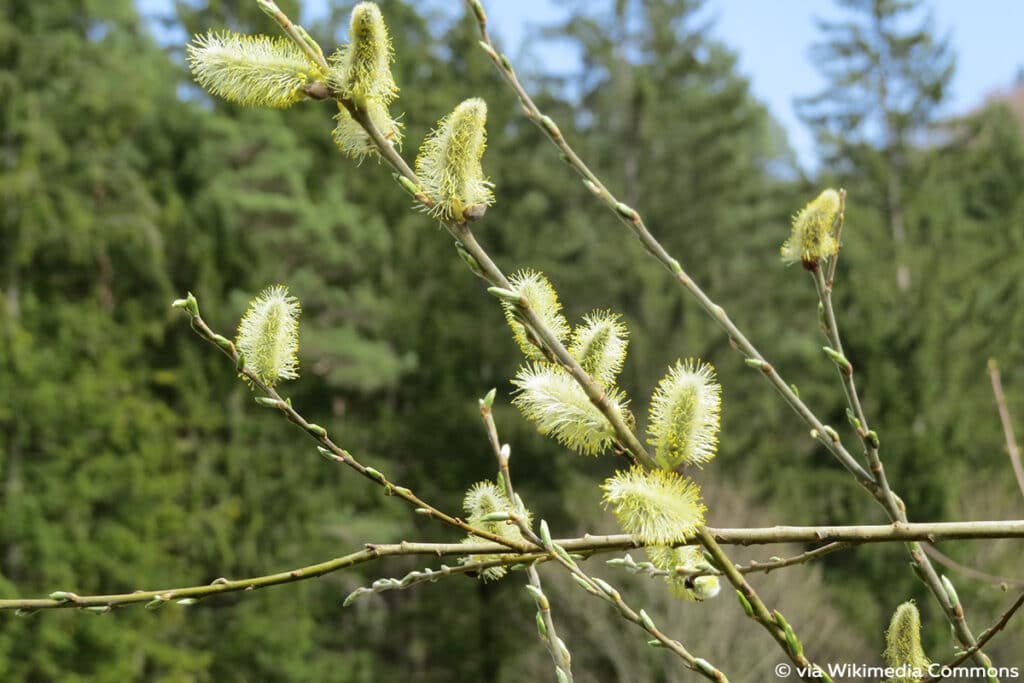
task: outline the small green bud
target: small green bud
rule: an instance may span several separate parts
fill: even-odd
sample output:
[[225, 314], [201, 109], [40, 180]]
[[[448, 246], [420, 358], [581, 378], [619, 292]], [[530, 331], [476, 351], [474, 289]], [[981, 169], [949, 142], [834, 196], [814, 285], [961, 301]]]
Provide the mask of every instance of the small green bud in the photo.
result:
[[327, 438], [327, 430], [323, 427], [319, 425], [315, 424], [309, 424], [306, 429], [310, 433], [315, 436], [319, 438]]
[[456, 242], [455, 244], [458, 255], [467, 265], [474, 274], [479, 277], [486, 280], [487, 278], [486, 274], [477, 259], [460, 243]]
[[546, 611], [550, 609], [550, 604], [543, 591], [530, 584], [526, 584], [524, 587], [532, 596], [539, 609]]
[[480, 521], [485, 522], [500, 522], [509, 521], [512, 517], [511, 513], [500, 511], [490, 513], [481, 517]]
[[483, 41], [478, 41], [478, 45], [487, 53], [489, 57], [496, 60], [498, 57], [497, 53], [494, 50], [489, 44]]
[[158, 597], [145, 604], [145, 609], [153, 611], [160, 609], [164, 607], [168, 604], [168, 601], [160, 597]]
[[421, 193], [421, 189], [411, 180], [403, 175], [394, 172], [393, 177], [410, 196], [416, 197]]
[[622, 202], [618, 202], [615, 206], [616, 211], [624, 218], [630, 220], [637, 220], [637, 214], [634, 209]]
[[873, 429], [867, 433], [868, 442], [869, 441], [873, 448], [877, 450], [880, 446], [880, 440], [877, 434]]
[[694, 661], [695, 665], [706, 675], [717, 679], [719, 673], [716, 667], [715, 667], [706, 660], [701, 658], [695, 658]]
[[552, 547], [553, 543], [548, 524], [547, 524], [546, 520], [541, 520], [539, 527], [540, 536], [542, 540], [546, 547]]
[[741, 605], [746, 615], [751, 618], [754, 618], [755, 614], [752, 606], [746, 596], [740, 590], [736, 590], [736, 594]]
[[650, 631], [655, 631], [656, 627], [653, 621], [645, 611], [642, 609], [638, 612], [644, 627], [645, 628]]
[[211, 339], [222, 349], [230, 353], [234, 353], [235, 349], [234, 345], [231, 341], [219, 334], [214, 334]]
[[485, 11], [479, 0], [471, 0], [471, 6], [477, 20], [482, 26], [486, 26], [487, 20]]
[[48, 597], [52, 600], [63, 602], [76, 602], [78, 598], [77, 594], [65, 591], [53, 591]]
[[535, 613], [537, 630], [540, 637], [542, 641], [547, 642], [549, 641], [547, 628], [542, 616], [541, 612]]
[[613, 599], [617, 598], [619, 594], [612, 586], [602, 579], [596, 577], [592, 577], [593, 583], [597, 585], [600, 590]]
[[81, 610], [93, 614], [97, 615], [101, 615], [109, 613], [112, 611], [112, 607], [109, 605], [105, 605], [101, 606], [90, 606], [78, 608]]
[[585, 590], [589, 593], [593, 595], [600, 595], [599, 591], [595, 589], [592, 585], [583, 578], [576, 574], [571, 574], [572, 579]]
[[944, 575], [940, 577], [943, 586], [950, 600], [952, 607], [957, 607], [960, 603], [958, 595], [952, 582]]
[[511, 290], [499, 287], [489, 287], [487, 290], [490, 294], [510, 303], [516, 305], [520, 305], [523, 301], [523, 297], [515, 292]]
[[652, 639], [647, 641], [648, 645], [655, 648], [662, 648], [666, 646], [659, 640]]
[[545, 115], [541, 117], [541, 123], [546, 131], [552, 138], [557, 139], [561, 138], [561, 133], [556, 123], [549, 117]]
[[557, 555], [567, 564], [570, 565], [574, 564], [575, 560], [565, 549], [560, 546], [556, 544], [552, 544], [551, 548], [552, 547]]
[[194, 605], [198, 603], [198, 599], [194, 598], [184, 598], [176, 601], [177, 604], [183, 606], [190, 606]]
[[200, 314], [197, 299], [191, 292], [187, 292], [185, 310], [193, 317], [198, 317]]
[[853, 367], [844, 355], [825, 345], [822, 349], [825, 353], [839, 368], [845, 375], [849, 376], [853, 374]]

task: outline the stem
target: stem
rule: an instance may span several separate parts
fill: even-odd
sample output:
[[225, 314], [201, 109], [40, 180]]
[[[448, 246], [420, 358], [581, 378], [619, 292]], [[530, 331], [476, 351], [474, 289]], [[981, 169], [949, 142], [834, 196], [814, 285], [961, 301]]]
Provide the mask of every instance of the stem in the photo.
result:
[[647, 613], [642, 610], [638, 613], [624, 601], [619, 592], [606, 582], [600, 579], [595, 579], [586, 574], [566, 552], [567, 547], [553, 541], [549, 547], [553, 559], [559, 562], [572, 574], [579, 585], [588, 593], [613, 605], [624, 619], [642, 628], [655, 639], [652, 643], [667, 648], [683, 660], [688, 668], [713, 681], [729, 683], [725, 674], [705, 660], [693, 656], [681, 642], [671, 638], [659, 629]]
[[820, 676], [814, 675], [821, 670], [819, 666], [810, 662], [803, 654], [802, 647], [791, 628], [787, 633], [785, 620], [777, 612], [773, 615], [750, 584], [746, 580], [742, 574], [731, 561], [706, 527], [700, 527], [697, 533], [697, 538], [714, 560], [718, 567], [737, 591], [745, 598], [753, 613], [748, 615], [765, 628], [795, 665], [797, 671], [804, 672], [801, 678], [808, 681], [819, 680]]
[[[386, 494], [396, 496], [421, 510], [428, 516], [439, 520], [464, 532], [492, 541], [521, 552], [530, 550], [531, 546], [474, 527], [457, 518], [451, 516], [423, 500], [407, 487], [397, 485], [377, 470], [365, 466], [347, 451], [336, 444], [329, 437], [325, 429], [309, 422], [286, 400], [272, 387], [268, 386], [249, 370], [243, 367], [239, 371], [254, 387], [259, 389], [276, 402], [274, 407], [281, 411], [288, 420], [304, 431], [319, 444], [321, 454], [330, 459], [350, 467], [366, 478], [383, 487]], [[193, 330], [200, 336], [221, 350], [238, 367], [239, 355], [234, 345], [212, 331], [199, 314], [189, 313]]]
[[[531, 592], [534, 597], [544, 629], [539, 635], [550, 655], [557, 672], [561, 671], [568, 683], [572, 683], [574, 679], [571, 670], [571, 653], [558, 635], [551, 611], [548, 599], [544, 596], [543, 585], [536, 567], [536, 562], [532, 562], [527, 569], [529, 585], [535, 589]], [[480, 400], [481, 416], [488, 434], [488, 438], [498, 462], [502, 480], [507, 498], [515, 505], [517, 501], [510, 474], [508, 450], [502, 448], [489, 402]], [[526, 536], [538, 541], [524, 521], [520, 520], [520, 528]]]
[[[857, 430], [858, 435], [863, 441], [869, 464], [879, 488], [880, 502], [886, 509], [891, 518], [895, 520], [906, 521], [905, 512], [891, 491], [875, 442], [869, 436], [870, 428], [854, 381], [852, 364], [847, 364], [846, 369], [836, 366], [841, 379], [844, 392], [848, 405], [860, 424]], [[812, 275], [825, 318], [826, 327], [823, 331], [831, 347], [841, 355], [845, 355], [831, 297], [832, 287], [826, 280], [819, 263], [812, 271]]]
[[979, 570], [956, 561], [929, 544], [925, 544], [921, 547], [931, 558], [940, 564], [961, 573], [969, 578], [998, 586], [1003, 590], [1010, 588], [1024, 588], [1024, 580], [994, 575]]
[[[0, 600], [0, 610], [29, 609], [46, 609], [129, 604], [149, 601], [162, 596], [173, 595], [175, 599], [213, 595], [218, 593], [261, 588], [311, 578], [386, 556], [407, 555], [457, 556], [488, 555], [508, 553], [505, 543], [487, 542], [465, 543], [424, 543], [402, 542], [397, 544], [368, 544], [364, 550], [318, 564], [281, 573], [233, 581], [219, 581], [214, 584], [121, 594], [80, 596], [74, 601], [17, 598]], [[852, 544], [926, 540], [1024, 538], [1024, 520], [944, 523], [917, 523], [894, 525], [737, 528], [704, 528], [717, 544], [738, 545], [760, 545], [780, 543], [840, 542]], [[571, 553], [600, 553], [642, 548], [645, 544], [626, 534], [587, 536], [553, 540], [554, 544]], [[508, 565], [547, 558], [550, 553], [532, 551], [506, 557]]]
[[1024, 470], [1014, 434], [1011, 418], [1006, 403], [1001, 381], [999, 369], [995, 359], [988, 360], [988, 369], [1004, 435], [1007, 450], [1018, 485], [1024, 494]]

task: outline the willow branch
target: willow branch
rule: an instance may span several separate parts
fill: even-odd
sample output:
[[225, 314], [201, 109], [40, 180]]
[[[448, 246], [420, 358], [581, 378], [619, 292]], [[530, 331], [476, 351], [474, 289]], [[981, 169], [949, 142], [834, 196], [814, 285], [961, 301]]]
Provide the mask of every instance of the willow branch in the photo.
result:
[[1007, 407], [1001, 381], [1001, 377], [995, 358], [988, 360], [988, 369], [1004, 435], [1007, 450], [1019, 488], [1024, 494], [1024, 467], [1014, 434], [1011, 417]]
[[[571, 654], [564, 642], [559, 636], [553, 618], [549, 601], [544, 592], [542, 582], [534, 562], [527, 565], [528, 585], [537, 607], [539, 620], [538, 627], [539, 635], [553, 662], [560, 681], [564, 678], [567, 683], [572, 683], [574, 679], [571, 667]], [[509, 448], [501, 445], [491, 408], [493, 397], [492, 393], [486, 398], [480, 400], [480, 412], [490, 444], [498, 463], [501, 481], [509, 501], [518, 506], [519, 500], [514, 490], [509, 467]], [[535, 541], [539, 541], [522, 518], [515, 519], [525, 536]]]
[[[648, 643], [653, 646], [664, 647], [682, 659], [686, 667], [713, 681], [728, 683], [726, 675], [708, 661], [692, 655], [682, 643], [664, 633], [644, 610], [636, 610], [626, 603], [619, 592], [607, 582], [601, 579], [592, 577], [582, 570], [568, 552], [568, 547], [560, 542], [546, 538], [545, 544], [553, 559], [563, 565], [571, 574], [575, 582], [589, 594], [601, 599], [615, 607], [622, 618], [640, 627], [654, 638]], [[542, 521], [542, 536], [546, 530], [546, 523]]]
[[325, 428], [309, 422], [285, 399], [272, 387], [268, 386], [241, 363], [239, 354], [233, 343], [213, 331], [196, 311], [185, 309], [191, 319], [192, 329], [201, 337], [221, 350], [232, 362], [240, 374], [248, 380], [252, 386], [267, 395], [261, 403], [277, 409], [292, 423], [301, 429], [317, 443], [321, 454], [331, 460], [342, 464], [354, 470], [367, 479], [382, 487], [387, 495], [395, 496], [407, 502], [423, 514], [460, 530], [522, 552], [530, 550], [530, 546], [472, 526], [460, 519], [449, 515], [420, 498], [411, 489], [393, 483], [382, 473], [361, 463], [347, 451], [331, 440]]
[[[836, 368], [841, 380], [845, 397], [849, 408], [856, 420], [854, 426], [864, 445], [866, 455], [872, 472], [879, 487], [883, 504], [892, 519], [906, 522], [905, 511], [892, 493], [880, 457], [877, 436], [871, 432], [855, 383], [853, 365], [846, 359], [845, 364], [836, 363]], [[823, 331], [832, 349], [845, 359], [845, 354], [832, 301], [832, 285], [825, 277], [820, 264], [816, 264], [811, 273], [819, 299], [823, 316]], [[846, 192], [841, 190], [840, 216], [844, 213]]]
[[697, 532], [697, 538], [714, 561], [715, 565], [734, 587], [746, 614], [757, 622], [772, 636], [794, 664], [804, 680], [811, 681], [822, 679], [823, 669], [811, 662], [804, 654], [802, 644], [791, 627], [779, 611], [770, 612], [757, 593], [727, 556], [708, 529], [702, 526]]
[[[628, 425], [620, 410], [608, 400], [604, 390], [583, 368], [525, 300], [519, 300], [517, 307], [526, 325], [551, 361], [563, 367], [582, 388], [592, 403], [600, 410], [614, 430], [618, 443], [632, 459], [649, 467], [654, 465], [653, 459], [636, 434]], [[421, 186], [419, 179], [390, 142], [377, 129], [367, 114], [334, 90], [329, 90], [331, 96], [344, 106], [370, 137], [381, 156], [396, 172], [417, 187]], [[468, 223], [442, 218], [441, 223], [453, 238], [469, 252], [480, 266], [480, 275], [495, 288], [510, 289], [510, 281], [477, 241]], [[412, 196], [424, 209], [433, 206], [435, 202], [421, 191]]]
[[985, 645], [1000, 631], [1005, 627], [1013, 616], [1024, 604], [1024, 593], [1022, 593], [993, 626], [982, 633], [977, 642], [949, 663], [942, 666], [939, 676], [922, 679], [922, 683], [931, 683], [943, 680], [946, 676], [941, 673], [956, 668], [977, 652]]
[[[467, 0], [477, 19], [482, 39], [481, 45], [505, 80], [516, 93], [528, 118], [535, 123], [561, 152], [564, 159], [581, 178], [588, 189], [609, 208], [634, 235], [651, 255], [667, 269], [684, 289], [695, 298], [701, 307], [727, 334], [733, 346], [743, 353], [749, 366], [759, 369], [786, 402], [810, 427], [815, 438], [830, 451], [839, 462], [886, 510], [893, 522], [906, 521], [905, 509], [895, 503], [894, 494], [885, 490], [876, 478], [866, 471], [845, 447], [835, 431], [825, 426], [733, 322], [724, 309], [713, 301], [649, 231], [639, 212], [617, 199], [583, 161], [565, 139], [556, 123], [549, 117], [543, 114], [523, 87], [509, 61], [496, 50], [487, 31], [486, 18], [479, 0]], [[934, 568], [917, 545], [908, 547], [915, 570], [933, 594], [965, 646], [973, 646], [975, 639], [966, 622], [961, 608], [952, 604]], [[981, 666], [990, 666], [991, 662], [978, 650], [975, 657]], [[894, 505], [900, 514], [892, 515]]]
[[[120, 594], [76, 596], [72, 599], [37, 599], [21, 598], [0, 600], [0, 610], [68, 608], [90, 606], [117, 606], [161, 599], [199, 598], [226, 592], [250, 590], [312, 578], [387, 556], [428, 555], [437, 557], [487, 555], [509, 553], [506, 544], [491, 542], [465, 543], [424, 543], [402, 542], [395, 544], [368, 544], [364, 550], [321, 563], [284, 572], [234, 581], [218, 579], [214, 584]], [[785, 543], [841, 542], [851, 544], [968, 539], [1024, 538], [1024, 520], [942, 523], [917, 523], [898, 525], [833, 526], [784, 526], [753, 528], [705, 528], [718, 544], [746, 546]], [[570, 553], [601, 553], [644, 548], [644, 544], [634, 537], [626, 534], [602, 535], [586, 535], [581, 537], [553, 540], [554, 544]], [[547, 559], [550, 553], [531, 551], [507, 556], [505, 560], [508, 565]]]

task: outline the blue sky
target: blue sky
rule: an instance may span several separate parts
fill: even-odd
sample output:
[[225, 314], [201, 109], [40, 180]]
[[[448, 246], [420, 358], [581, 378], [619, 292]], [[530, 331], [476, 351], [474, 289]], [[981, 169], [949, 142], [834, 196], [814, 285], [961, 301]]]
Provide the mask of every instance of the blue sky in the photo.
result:
[[[765, 103], [786, 130], [791, 143], [803, 164], [813, 168], [815, 157], [811, 136], [795, 115], [792, 99], [819, 91], [824, 86], [809, 58], [809, 47], [820, 38], [813, 18], [835, 18], [840, 14], [830, 0], [708, 0], [707, 12], [716, 19], [712, 34], [739, 54], [741, 72], [750, 79], [754, 94]], [[1024, 64], [1024, 40], [1020, 37], [1024, 22], [1024, 0], [928, 0], [938, 31], [949, 34], [959, 61], [946, 114], [962, 113], [975, 107], [992, 91], [1009, 87]], [[494, 32], [503, 40], [510, 55], [531, 56], [531, 64], [545, 64], [556, 70], [571, 68], [573, 53], [555, 44], [540, 45], [530, 40], [537, 28], [566, 16], [558, 0], [484, 0]], [[138, 0], [145, 13], [167, 9], [172, 0]], [[305, 0], [304, 11], [311, 16], [323, 13], [328, 0]], [[462, 0], [418, 0], [428, 8], [462, 7]]]
[[[739, 54], [741, 71], [750, 79], [753, 91], [785, 128], [792, 144], [804, 165], [813, 166], [815, 157], [811, 135], [796, 116], [792, 102], [794, 98], [819, 91], [824, 85], [809, 58], [809, 47], [819, 39], [814, 17], [826, 19], [842, 16], [830, 0], [708, 0], [708, 11], [716, 19], [712, 33]], [[962, 113], [979, 104], [989, 92], [1009, 87], [1024, 64], [1024, 0], [929, 0], [929, 5], [939, 32], [949, 34], [958, 59], [947, 114]], [[554, 0], [492, 0], [485, 2], [492, 22], [511, 45], [520, 45], [531, 32], [529, 28], [565, 16]], [[554, 63], [572, 56], [553, 50], [543, 56]]]

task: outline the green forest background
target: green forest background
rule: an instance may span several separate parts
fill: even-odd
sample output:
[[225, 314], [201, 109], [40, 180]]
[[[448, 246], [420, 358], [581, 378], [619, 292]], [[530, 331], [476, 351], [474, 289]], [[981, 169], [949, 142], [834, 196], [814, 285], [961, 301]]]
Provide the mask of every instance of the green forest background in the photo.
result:
[[[180, 2], [173, 23], [147, 26], [130, 0], [5, 0], [0, 37], [0, 597], [162, 588], [279, 571], [336, 557], [369, 542], [458, 539], [321, 457], [292, 426], [257, 406], [220, 355], [193, 335], [170, 301], [191, 289], [214, 329], [230, 333], [251, 297], [268, 283], [285, 282], [303, 302], [301, 380], [287, 387], [296, 405], [362, 459], [446, 510], [458, 510], [465, 487], [494, 473], [475, 399], [497, 386], [497, 426], [512, 448], [517, 490], [559, 536], [617, 530], [596, 489], [616, 460], [579, 458], [544, 439], [507, 403], [519, 356], [498, 307], [457, 258], [450, 239], [397, 190], [386, 168], [370, 160], [355, 167], [330, 142], [332, 107], [307, 102], [284, 112], [243, 109], [202, 95], [183, 67], [183, 46], [154, 38], [221, 28], [272, 34], [274, 26], [247, 0]], [[841, 323], [891, 479], [916, 521], [1021, 518], [1024, 504], [1010, 470], [985, 365], [996, 356], [1019, 432], [1024, 430], [1024, 141], [1020, 111], [998, 102], [956, 120], [937, 119], [955, 57], [937, 37], [916, 30], [923, 8], [887, 0], [844, 0], [850, 22], [880, 29], [851, 47], [849, 25], [822, 32], [818, 60], [830, 66], [834, 87], [801, 106], [824, 160], [820, 177], [801, 173], [781, 131], [738, 72], [735, 51], [706, 37], [696, 0], [579, 3], [571, 21], [546, 31], [581, 50], [581, 72], [563, 80], [522, 63], [539, 102], [616, 193], [643, 213], [652, 230], [827, 421], [845, 426], [843, 395], [821, 347], [813, 285], [800, 267], [785, 268], [777, 255], [792, 213], [828, 185], [847, 187], [849, 202], [836, 294]], [[465, 97], [482, 96], [490, 103], [490, 143], [484, 162], [499, 197], [476, 233], [504, 268], [535, 267], [550, 275], [572, 318], [598, 306], [621, 311], [633, 332], [623, 383], [643, 416], [646, 396], [676, 357], [699, 356], [716, 363], [724, 392], [721, 455], [700, 474], [713, 526], [883, 522], [879, 509], [820, 447], [718, 330], [589, 194], [520, 109], [477, 45], [475, 26], [458, 12], [425, 16], [410, 2], [380, 2], [393, 34], [409, 156], [435, 121]], [[400, 576], [424, 562], [395, 558], [306, 582], [152, 612], [132, 607], [99, 618], [72, 610], [0, 618], [0, 680], [7, 682], [521, 681], [553, 678], [520, 573], [492, 585], [460, 577], [340, 605], [347, 592], [380, 576]], [[787, 615], [816, 661], [879, 662], [888, 615], [910, 597], [922, 607], [927, 652], [937, 661], [953, 654], [948, 627], [896, 546], [863, 546], [806, 566], [752, 579], [764, 598]], [[675, 602], [660, 583], [591, 562], [588, 568], [618, 584], [664, 628], [739, 681], [765, 681], [782, 654], [728, 595], [702, 604]], [[579, 680], [688, 682], [693, 676], [554, 569], [542, 570]], [[943, 552], [990, 573], [1021, 578], [1021, 545], [1004, 541], [945, 544]], [[1010, 597], [997, 587], [943, 569], [955, 580], [976, 633], [995, 620]], [[987, 648], [996, 664], [1023, 666], [1021, 620]], [[310, 32], [328, 47], [344, 36], [348, 8], [342, 3]], [[764, 548], [736, 559], [787, 553]], [[879, 75], [890, 92], [878, 100]]]

